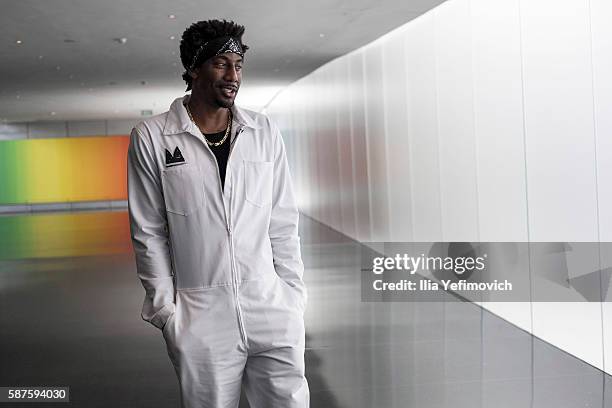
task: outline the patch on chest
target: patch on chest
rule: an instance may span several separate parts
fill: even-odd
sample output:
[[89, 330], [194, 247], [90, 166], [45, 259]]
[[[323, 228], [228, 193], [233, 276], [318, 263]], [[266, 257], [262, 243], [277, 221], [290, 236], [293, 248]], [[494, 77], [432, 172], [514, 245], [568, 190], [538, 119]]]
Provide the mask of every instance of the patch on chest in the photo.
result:
[[178, 146], [174, 149], [174, 153], [170, 153], [169, 149], [165, 149], [165, 163], [167, 167], [181, 164], [185, 164], [185, 160]]

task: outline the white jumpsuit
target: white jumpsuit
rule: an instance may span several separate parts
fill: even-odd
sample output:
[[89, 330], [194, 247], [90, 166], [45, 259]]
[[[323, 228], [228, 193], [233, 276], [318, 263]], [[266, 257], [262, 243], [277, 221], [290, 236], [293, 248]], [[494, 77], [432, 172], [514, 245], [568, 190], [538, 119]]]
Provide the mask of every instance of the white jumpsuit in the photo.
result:
[[266, 115], [233, 107], [232, 141], [223, 192], [216, 159], [197, 128], [189, 118], [183, 104], [189, 100], [188, 95], [175, 99], [168, 112], [143, 120], [132, 130], [128, 154], [128, 195], [131, 232], [138, 274], [146, 293], [141, 317], [161, 329], [180, 384], [181, 406], [187, 408], [237, 407], [243, 379], [247, 398], [252, 408], [305, 408], [309, 406], [309, 389], [304, 373], [304, 313], [306, 298], [298, 232], [298, 211], [292, 187], [284, 145], [279, 130]]

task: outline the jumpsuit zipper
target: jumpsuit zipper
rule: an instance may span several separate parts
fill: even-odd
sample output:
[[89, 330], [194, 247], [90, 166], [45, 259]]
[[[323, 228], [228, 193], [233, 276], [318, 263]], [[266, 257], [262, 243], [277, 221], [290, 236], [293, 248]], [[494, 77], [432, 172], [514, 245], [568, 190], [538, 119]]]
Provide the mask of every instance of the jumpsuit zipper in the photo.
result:
[[[230, 195], [229, 210], [229, 215], [227, 219], [228, 235], [230, 254], [230, 258], [232, 274], [234, 281], [234, 293], [236, 304], [237, 315], [240, 334], [244, 345], [247, 347], [247, 338], [243, 320], [242, 312], [239, 300], [239, 283], [237, 270], [235, 262], [235, 257], [233, 241], [232, 220], [231, 214], [232, 212], [232, 201], [235, 194], [233, 190]], [[230, 144], [230, 151], [228, 154], [228, 161], [238, 137], [245, 127], [240, 127], [237, 132], [233, 142], [235, 142]], [[236, 188], [232, 184], [232, 189]]]
[[[228, 234], [230, 257], [230, 269], [231, 271], [234, 295], [234, 299], [236, 304], [236, 310], [240, 336], [246, 348], [247, 340], [242, 315], [242, 311], [239, 302], [238, 282], [237, 273], [235, 266], [231, 220], [231, 211], [232, 199], [234, 194], [233, 191], [230, 195], [229, 212], [230, 212], [229, 217], [226, 211], [225, 204], [225, 199], [221, 181], [219, 165], [214, 154], [208, 145], [208, 143], [205, 143], [207, 149], [213, 157], [217, 170], [217, 174], [219, 182], [219, 188], [223, 204], [226, 227]], [[241, 126], [237, 132], [233, 142], [230, 139], [230, 149], [227, 162], [229, 165], [229, 159], [238, 137], [245, 127]]]

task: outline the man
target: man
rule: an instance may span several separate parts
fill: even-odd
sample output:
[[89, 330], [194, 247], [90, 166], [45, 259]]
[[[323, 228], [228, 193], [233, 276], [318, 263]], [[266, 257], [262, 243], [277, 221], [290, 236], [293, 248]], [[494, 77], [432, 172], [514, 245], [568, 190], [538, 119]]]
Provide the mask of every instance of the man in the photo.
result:
[[278, 129], [265, 115], [242, 109], [233, 104], [240, 85], [244, 54], [248, 47], [242, 43], [244, 27], [228, 21], [211, 20], [194, 23], [184, 32], [180, 46], [181, 59], [186, 69], [183, 77], [193, 93], [174, 100], [169, 111], [140, 122], [132, 131], [128, 155], [128, 191], [131, 232], [138, 273], [146, 293], [141, 317], [162, 330], [169, 354], [179, 379], [182, 407], [237, 407], [242, 383], [251, 408], [304, 408], [309, 406], [309, 390], [304, 374], [304, 329], [303, 316], [306, 300], [298, 232], [298, 215], [284, 145]]

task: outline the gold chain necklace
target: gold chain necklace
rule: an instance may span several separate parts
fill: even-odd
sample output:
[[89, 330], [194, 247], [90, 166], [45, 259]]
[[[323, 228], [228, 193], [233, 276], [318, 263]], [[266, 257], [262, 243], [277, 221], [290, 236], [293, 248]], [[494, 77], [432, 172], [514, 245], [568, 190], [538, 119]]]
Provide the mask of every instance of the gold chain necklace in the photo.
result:
[[205, 134], [204, 133], [199, 127], [195, 121], [193, 117], [189, 108], [188, 104], [185, 105], [185, 106], [190, 119], [198, 128], [201, 132], [206, 142], [209, 146], [213, 146], [215, 147], [219, 146], [224, 143], [228, 136], [231, 132], [232, 118], [232, 113], [230, 109], [229, 111], [228, 122], [224, 136], [219, 142], [211, 142], [207, 139]]

